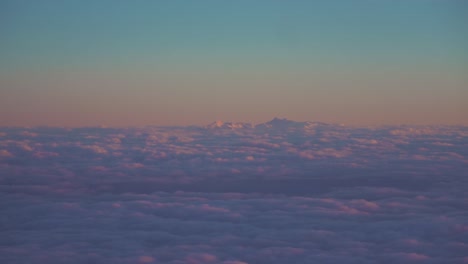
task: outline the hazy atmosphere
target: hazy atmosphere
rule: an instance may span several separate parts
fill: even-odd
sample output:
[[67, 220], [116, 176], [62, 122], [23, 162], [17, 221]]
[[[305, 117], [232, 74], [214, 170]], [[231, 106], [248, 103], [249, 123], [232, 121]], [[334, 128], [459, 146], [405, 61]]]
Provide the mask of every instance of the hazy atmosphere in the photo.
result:
[[0, 4], [0, 125], [14, 126], [47, 125], [59, 126], [198, 125], [217, 120], [244, 121], [260, 123], [277, 116], [303, 121], [307, 120], [360, 125], [393, 124], [467, 124], [468, 44], [468, 4], [464, 1], [417, 0], [377, 1], [278, 1], [274, 0], [240, 1], [88, 1], [16, 1], [2, 0]]
[[422, 263], [439, 264], [468, 263], [468, 2], [455, 0], [373, 0], [302, 1], [256, 0], [221, 1], [137, 0], [0, 0], [0, 263], [94, 264], [101, 263], [130, 264], [249, 264]]

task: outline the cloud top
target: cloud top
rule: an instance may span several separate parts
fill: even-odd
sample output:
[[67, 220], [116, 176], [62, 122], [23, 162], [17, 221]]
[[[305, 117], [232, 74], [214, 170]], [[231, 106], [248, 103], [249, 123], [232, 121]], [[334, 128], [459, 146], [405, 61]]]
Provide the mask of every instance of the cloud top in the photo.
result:
[[220, 263], [224, 264], [275, 263], [466, 263], [468, 247], [467, 202], [468, 128], [460, 126], [400, 126], [367, 128], [275, 119], [257, 126], [225, 122], [203, 127], [89, 128], [0, 128], [0, 205], [2, 209], [0, 246], [0, 263]]

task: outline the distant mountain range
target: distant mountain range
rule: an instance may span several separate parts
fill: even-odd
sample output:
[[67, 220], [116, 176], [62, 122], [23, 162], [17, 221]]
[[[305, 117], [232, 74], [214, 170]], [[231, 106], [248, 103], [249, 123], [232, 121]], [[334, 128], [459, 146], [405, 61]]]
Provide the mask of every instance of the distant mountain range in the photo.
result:
[[263, 130], [268, 129], [279, 130], [304, 129], [313, 128], [319, 126], [333, 126], [333, 125], [321, 122], [311, 122], [307, 121], [303, 122], [290, 120], [285, 118], [278, 118], [276, 117], [271, 120], [267, 122], [255, 125], [250, 123], [240, 122], [230, 122], [216, 121], [204, 127], [210, 129], [228, 129], [232, 130], [241, 129], [256, 129]]
[[251, 129], [255, 127], [250, 123], [238, 122], [230, 122], [216, 121], [206, 126], [206, 128], [211, 129]]

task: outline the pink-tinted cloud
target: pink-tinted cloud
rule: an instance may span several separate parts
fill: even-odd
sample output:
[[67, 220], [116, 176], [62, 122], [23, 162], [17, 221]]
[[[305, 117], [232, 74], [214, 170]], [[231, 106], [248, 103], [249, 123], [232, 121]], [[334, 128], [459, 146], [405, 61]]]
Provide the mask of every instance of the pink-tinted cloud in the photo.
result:
[[297, 263], [466, 263], [468, 221], [466, 188], [467, 127], [400, 127], [358, 128], [303, 122], [294, 123], [277, 120], [264, 126], [243, 128], [224, 127], [132, 128], [80, 128], [72, 129], [50, 128], [0, 128], [0, 205], [2, 209], [0, 246], [0, 263], [17, 263], [161, 263], [178, 264], [187, 263], [258, 264]]
[[140, 256], [138, 259], [138, 263], [156, 263], [156, 259], [154, 257], [148, 256]]

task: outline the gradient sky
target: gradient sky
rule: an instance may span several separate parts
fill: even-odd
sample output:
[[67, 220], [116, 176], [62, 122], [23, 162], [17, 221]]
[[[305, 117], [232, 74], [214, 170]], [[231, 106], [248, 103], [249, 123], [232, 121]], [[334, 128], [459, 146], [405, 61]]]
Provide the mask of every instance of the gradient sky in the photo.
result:
[[205, 124], [216, 120], [262, 122], [277, 116], [292, 119], [362, 125], [387, 124], [468, 124], [468, 3], [464, 1], [423, 0], [301, 1], [250, 0], [226, 1], [179, 1], [175, 0], [147, 1], [86, 0], [77, 1], [0, 0], [0, 126], [33, 126], [37, 125], [80, 126], [174, 125]]

